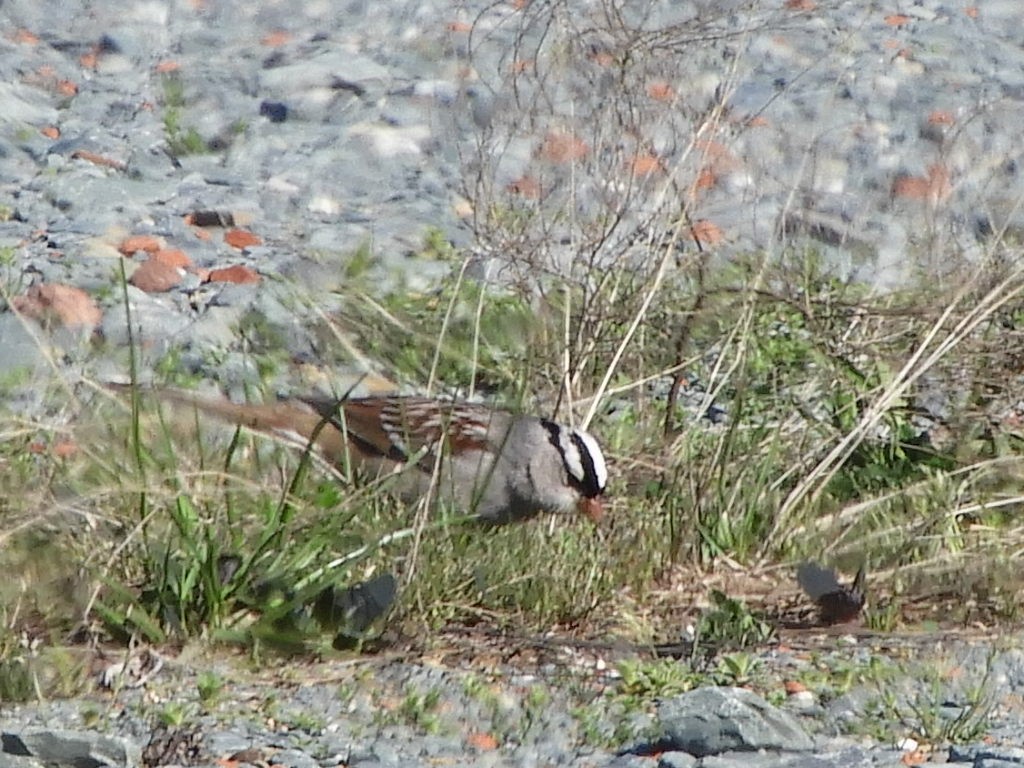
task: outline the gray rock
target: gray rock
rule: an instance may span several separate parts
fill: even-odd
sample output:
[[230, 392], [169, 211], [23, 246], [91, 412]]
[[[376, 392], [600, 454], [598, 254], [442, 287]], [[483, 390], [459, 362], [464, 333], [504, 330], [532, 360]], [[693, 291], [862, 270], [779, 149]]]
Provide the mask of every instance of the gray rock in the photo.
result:
[[44, 764], [40, 761], [30, 756], [22, 756], [12, 755], [4, 753], [0, 753], [0, 768], [43, 768]]
[[729, 753], [707, 757], [701, 760], [701, 768], [828, 768], [845, 764], [832, 762], [816, 756], [794, 754], [782, 756], [768, 753], [752, 754], [744, 752], [742, 753]]
[[287, 768], [316, 768], [319, 762], [305, 752], [297, 749], [287, 749], [274, 753], [272, 762], [276, 765], [281, 765]]
[[42, 369], [46, 364], [46, 359], [40, 344], [27, 329], [24, 321], [12, 313], [0, 314], [0, 359], [4, 360], [4, 377], [18, 376]]
[[664, 752], [659, 758], [658, 763], [658, 768], [690, 768], [696, 764], [698, 759], [686, 752], [676, 751]]
[[994, 746], [974, 744], [970, 745], [954, 745], [950, 747], [949, 758], [950, 763], [972, 763], [979, 767], [983, 762], [987, 765], [992, 767], [1003, 764], [1024, 765], [1024, 748], [1009, 746]]
[[34, 757], [46, 764], [63, 766], [67, 765], [86, 768], [99, 768], [103, 766], [114, 766], [128, 768], [139, 765], [141, 760], [141, 746], [129, 739], [86, 731], [44, 730], [25, 730], [19, 733], [9, 732], [0, 733], [0, 741], [4, 754], [25, 757]]
[[674, 750], [681, 750], [700, 757], [731, 751], [754, 751], [762, 749], [786, 751], [808, 751], [814, 748], [813, 742], [793, 716], [768, 704], [764, 699], [749, 691], [738, 688], [701, 688], [681, 695], [664, 702], [659, 706], [657, 715], [663, 735], [661, 746]]
[[615, 758], [607, 764], [608, 768], [650, 768], [651, 763], [650, 758], [636, 755], [622, 755]]

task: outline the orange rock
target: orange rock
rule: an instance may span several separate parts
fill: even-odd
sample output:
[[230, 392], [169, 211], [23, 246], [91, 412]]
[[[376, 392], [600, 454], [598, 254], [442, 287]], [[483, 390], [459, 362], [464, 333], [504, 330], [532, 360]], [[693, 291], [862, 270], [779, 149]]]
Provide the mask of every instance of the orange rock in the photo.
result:
[[46, 137], [56, 141], [60, 136], [60, 131], [58, 127], [50, 125], [51, 126], [46, 126], [40, 129], [40, 133]]
[[657, 80], [649, 82], [646, 90], [648, 96], [656, 101], [669, 102], [673, 101], [676, 97], [675, 89], [668, 83], [662, 80]]
[[466, 740], [468, 745], [482, 751], [491, 751], [498, 748], [498, 740], [492, 735], [485, 732], [473, 732], [468, 735]]
[[908, 176], [899, 176], [894, 181], [892, 185], [891, 192], [894, 197], [903, 197], [913, 199], [922, 199], [928, 196], [928, 187], [927, 182], [924, 178]]
[[56, 86], [58, 94], [67, 97], [75, 96], [78, 91], [78, 85], [71, 81], [65, 79], [57, 82], [57, 86]]
[[788, 680], [784, 682], [784, 688], [787, 694], [788, 695], [792, 695], [806, 691], [807, 691], [807, 687], [798, 681], [792, 680]]
[[717, 180], [716, 175], [712, 169], [706, 166], [701, 168], [694, 182], [694, 188], [699, 190], [702, 189], [710, 189], [716, 184]]
[[539, 156], [543, 159], [555, 163], [564, 163], [581, 159], [588, 154], [589, 148], [586, 143], [571, 134], [552, 131], [548, 133], [538, 152]]
[[524, 176], [509, 183], [506, 188], [510, 192], [531, 199], [538, 199], [541, 195], [541, 188], [539, 182], [534, 178], [530, 176]]
[[123, 255], [130, 256], [139, 251], [143, 251], [151, 254], [161, 250], [164, 246], [163, 240], [154, 236], [148, 235], [134, 235], [126, 238], [117, 248]]
[[263, 242], [258, 236], [246, 230], [238, 229], [232, 229], [225, 232], [224, 239], [226, 243], [235, 248], [242, 249], [254, 245], [258, 245]]
[[895, 179], [891, 188], [892, 197], [901, 197], [910, 199], [925, 200], [932, 203], [942, 202], [950, 196], [952, 189], [948, 170], [940, 164], [934, 164], [928, 168], [927, 177], [900, 176]]
[[66, 439], [64, 440], [60, 440], [54, 443], [51, 449], [52, 454], [59, 458], [68, 458], [77, 453], [79, 449], [76, 443], [71, 440]]
[[242, 265], [234, 265], [229, 267], [210, 270], [209, 274], [207, 278], [207, 282], [226, 282], [240, 284], [248, 284], [260, 282], [261, 278], [258, 273], [246, 266]]
[[645, 176], [664, 172], [664, 167], [660, 159], [652, 154], [639, 154], [633, 158], [630, 164], [630, 169], [634, 176]]
[[17, 43], [29, 45], [35, 45], [39, 43], [39, 37], [32, 32], [24, 28], [20, 28], [13, 34], [12, 39]]
[[173, 267], [188, 269], [194, 265], [192, 261], [181, 249], [160, 249], [152, 255], [151, 260], [159, 261]]
[[101, 155], [87, 150], [76, 150], [70, 155], [74, 159], [82, 159], [93, 164], [113, 168], [117, 170], [125, 170], [126, 164], [119, 160]]
[[89, 294], [77, 287], [61, 284], [39, 284], [29, 288], [25, 295], [14, 297], [12, 304], [15, 310], [40, 321], [55, 319], [65, 326], [71, 328], [95, 328], [102, 319], [102, 311]]
[[292, 34], [283, 30], [275, 30], [264, 36], [261, 40], [261, 44], [267, 47], [280, 47], [286, 44], [292, 40]]
[[955, 125], [955, 119], [954, 114], [946, 110], [934, 110], [928, 115], [928, 124], [945, 125]]
[[903, 14], [893, 14], [886, 16], [884, 20], [887, 25], [892, 26], [901, 26], [906, 24], [911, 21], [911, 17]]
[[724, 234], [719, 226], [708, 220], [698, 220], [692, 226], [690, 232], [691, 236], [694, 240], [706, 245], [716, 245], [720, 243], [724, 240]]
[[809, 12], [814, 10], [817, 8], [817, 4], [811, 0], [786, 0], [785, 7], [790, 10]]
[[181, 65], [179, 61], [171, 59], [159, 61], [154, 68], [155, 72], [160, 73], [167, 73], [179, 71], [181, 67]]
[[180, 284], [183, 276], [183, 269], [160, 260], [154, 256], [148, 259], [135, 270], [129, 279], [130, 283], [146, 293], [158, 293], [170, 290]]

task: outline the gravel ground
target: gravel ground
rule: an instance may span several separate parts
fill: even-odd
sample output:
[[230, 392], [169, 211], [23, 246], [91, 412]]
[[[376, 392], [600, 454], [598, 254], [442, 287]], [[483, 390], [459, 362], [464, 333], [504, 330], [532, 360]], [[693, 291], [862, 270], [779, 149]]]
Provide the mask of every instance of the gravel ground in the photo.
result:
[[[571, 206], [579, 217], [598, 215], [622, 189], [608, 169], [647, 169], [635, 188], [706, 180], [691, 214], [718, 258], [810, 239], [839, 276], [883, 289], [906, 285], [923, 273], [941, 281], [952, 257], [980, 262], [994, 233], [1023, 237], [1020, 117], [1024, 103], [1023, 9], [1019, 0], [894, 2], [891, 8], [847, 2], [636, 2], [622, 16], [633, 37], [609, 34], [607, 6], [582, 0], [567, 9], [545, 3], [143, 1], [2, 0], [0, 9], [0, 248], [7, 249], [0, 282], [25, 315], [57, 318], [49, 345], [10, 311], [0, 312], [0, 358], [9, 369], [29, 371], [19, 407], [39, 407], [42, 388], [32, 387], [56, 365], [68, 376], [124, 377], [128, 336], [117, 276], [122, 262], [132, 275], [128, 301], [144, 343], [144, 368], [178, 348], [181, 366], [232, 388], [259, 378], [234, 331], [241, 317], [255, 312], [280, 334], [294, 360], [309, 363], [320, 353], [310, 321], [336, 308], [355, 252], [372, 243], [371, 273], [380, 290], [400, 280], [414, 289], [432, 285], [451, 268], [421, 254], [430, 231], [476, 257], [472, 274], [516, 277], [473, 203], [480, 188], [497, 190], [497, 199], [543, 197], [544, 206]], [[633, 743], [613, 734], [595, 747], [556, 689], [524, 705], [524, 681], [506, 675], [486, 707], [469, 695], [459, 670], [378, 664], [347, 693], [341, 672], [330, 683], [281, 685], [273, 695], [280, 715], [265, 714], [266, 689], [227, 684], [214, 714], [188, 714], [203, 736], [207, 762], [241, 748], [275, 748], [274, 761], [289, 765], [651, 765], [650, 755], [616, 754]], [[5, 737], [1, 765], [26, 764], [9, 736], [35, 726], [123, 734], [144, 746], [161, 696], [149, 685], [132, 707], [74, 701], [0, 713]], [[814, 735], [812, 751], [748, 755], [704, 756], [702, 765], [892, 765], [900, 758], [892, 746], [829, 736], [830, 711], [818, 707], [798, 716], [797, 727]], [[982, 766], [1024, 764], [1020, 700], [1024, 670], [1016, 653], [1004, 653], [993, 682], [1002, 707], [993, 742], [942, 754], [952, 760]], [[371, 683], [407, 700], [410, 688], [442, 691], [444, 723], [423, 727], [433, 714], [423, 701], [396, 718], [360, 685]], [[556, 273], [569, 271], [574, 232], [556, 230], [535, 247], [537, 263]], [[609, 135], [614, 106], [630, 95], [648, 130], [644, 136]], [[729, 118], [692, 153], [688, 140], [720, 99]], [[612, 77], [609, 63], [631, 48], [650, 52], [631, 79]], [[659, 765], [692, 765], [695, 752], [661, 742]], [[625, 236], [608, 240], [597, 258], [639, 257]], [[636, 206], [627, 230], [634, 234], [659, 203], [654, 193]], [[667, 732], [670, 716], [661, 711], [635, 723]], [[956, 713], [964, 698], [951, 685], [947, 704]], [[214, 151], [183, 153], [192, 141]], [[502, 735], [496, 748], [476, 733]]]
[[[687, 693], [633, 698], [624, 694], [614, 657], [624, 652], [551, 646], [551, 656], [530, 665], [483, 662], [486, 652], [444, 663], [417, 658], [365, 657], [351, 661], [279, 662], [258, 671], [237, 658], [158, 657], [146, 654], [144, 685], [131, 673], [110, 678], [114, 689], [77, 699], [8, 707], [0, 711], [1, 765], [196, 765], [228, 760], [259, 765], [312, 766], [668, 766], [699, 765], [876, 766], [942, 761], [988, 768], [1022, 763], [1024, 653], [1017, 649], [994, 652], [990, 641], [955, 639], [937, 634], [886, 640], [834, 636], [810, 651], [782, 645], [755, 654], [763, 672], [755, 687], [769, 695], [790, 680], [789, 697], [772, 705], [758, 694], [742, 688], [703, 686]], [[899, 668], [844, 693], [793, 689], [791, 680], [809, 680], [826, 669], [876, 668], [886, 658], [900, 658]], [[978, 714], [984, 726], [970, 738], [942, 739]], [[914, 733], [914, 723], [933, 730], [931, 740]]]

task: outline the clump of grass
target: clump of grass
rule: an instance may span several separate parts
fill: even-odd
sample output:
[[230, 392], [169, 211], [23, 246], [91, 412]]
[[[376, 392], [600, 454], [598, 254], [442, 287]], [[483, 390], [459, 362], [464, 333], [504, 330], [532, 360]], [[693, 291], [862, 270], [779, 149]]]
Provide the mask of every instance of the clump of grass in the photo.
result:
[[209, 152], [209, 146], [196, 129], [183, 123], [183, 114], [187, 105], [184, 84], [180, 76], [174, 73], [169, 73], [162, 76], [163, 98], [163, 119], [165, 138], [170, 154], [175, 157]]

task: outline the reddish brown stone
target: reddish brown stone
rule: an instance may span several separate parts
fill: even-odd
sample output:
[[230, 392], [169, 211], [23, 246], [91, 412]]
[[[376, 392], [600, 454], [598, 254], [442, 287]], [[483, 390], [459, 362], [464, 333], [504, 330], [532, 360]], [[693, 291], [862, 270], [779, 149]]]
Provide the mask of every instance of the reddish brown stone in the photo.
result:
[[694, 223], [690, 231], [691, 236], [694, 240], [706, 245], [716, 245], [720, 243], [724, 240], [724, 234], [719, 226], [709, 220], [700, 220]]
[[240, 284], [248, 284], [260, 282], [261, 278], [258, 273], [246, 266], [242, 265], [234, 265], [229, 267], [210, 270], [207, 282], [226, 282]]
[[26, 29], [22, 28], [16, 30], [11, 38], [16, 43], [28, 45], [35, 45], [39, 43], [39, 37], [34, 33]]
[[639, 154], [632, 159], [630, 165], [630, 169], [633, 175], [638, 176], [647, 176], [653, 174], [659, 174], [663, 173], [665, 169], [660, 158], [652, 154]]
[[154, 256], [148, 259], [135, 270], [129, 280], [131, 284], [148, 293], [154, 293], [165, 292], [179, 285], [185, 273], [181, 268], [158, 259]]
[[543, 159], [555, 163], [565, 163], [582, 159], [588, 154], [589, 148], [586, 143], [571, 134], [555, 132], [548, 133], [538, 152], [539, 156]]
[[468, 734], [466, 740], [468, 745], [480, 751], [492, 751], [498, 748], [499, 744], [497, 739], [491, 734], [486, 732], [475, 731]]
[[52, 454], [59, 458], [68, 458], [78, 453], [79, 449], [77, 443], [69, 439], [57, 440], [52, 446], [51, 449]]
[[291, 33], [281, 30], [275, 30], [264, 36], [261, 40], [261, 44], [267, 47], [280, 47], [289, 43], [292, 39]]
[[892, 196], [926, 201], [934, 204], [946, 200], [950, 195], [952, 191], [949, 172], [946, 168], [938, 164], [930, 166], [926, 177], [902, 176], [897, 177], [892, 184], [891, 191]]
[[140, 250], [151, 254], [156, 252], [164, 247], [164, 243], [162, 239], [151, 235], [136, 235], [125, 238], [118, 247], [119, 252], [126, 256], [131, 256]]
[[717, 182], [717, 176], [711, 168], [705, 166], [699, 171], [694, 183], [694, 189], [699, 190], [713, 188]]
[[514, 181], [510, 182], [507, 186], [508, 191], [531, 199], [538, 199], [541, 195], [541, 190], [539, 182], [531, 176], [524, 176]]
[[93, 48], [79, 57], [79, 62], [82, 67], [88, 69], [96, 69], [98, 65], [100, 51], [95, 45]]
[[677, 95], [674, 88], [668, 83], [662, 80], [655, 80], [647, 84], [647, 95], [651, 98], [657, 101], [668, 102], [674, 101]]
[[179, 249], [160, 249], [152, 255], [151, 260], [156, 260], [173, 267], [188, 269], [193, 266], [193, 262], [184, 252]]
[[97, 165], [113, 168], [117, 170], [125, 170], [126, 165], [123, 161], [86, 150], [75, 150], [71, 156], [74, 159], [81, 159]]
[[934, 110], [929, 115], [927, 120], [929, 124], [938, 125], [955, 125], [955, 116], [947, 110]]
[[232, 229], [225, 232], [224, 239], [226, 243], [235, 248], [239, 249], [243, 249], [250, 246], [262, 244], [262, 240], [256, 235], [246, 230], [238, 229]]

